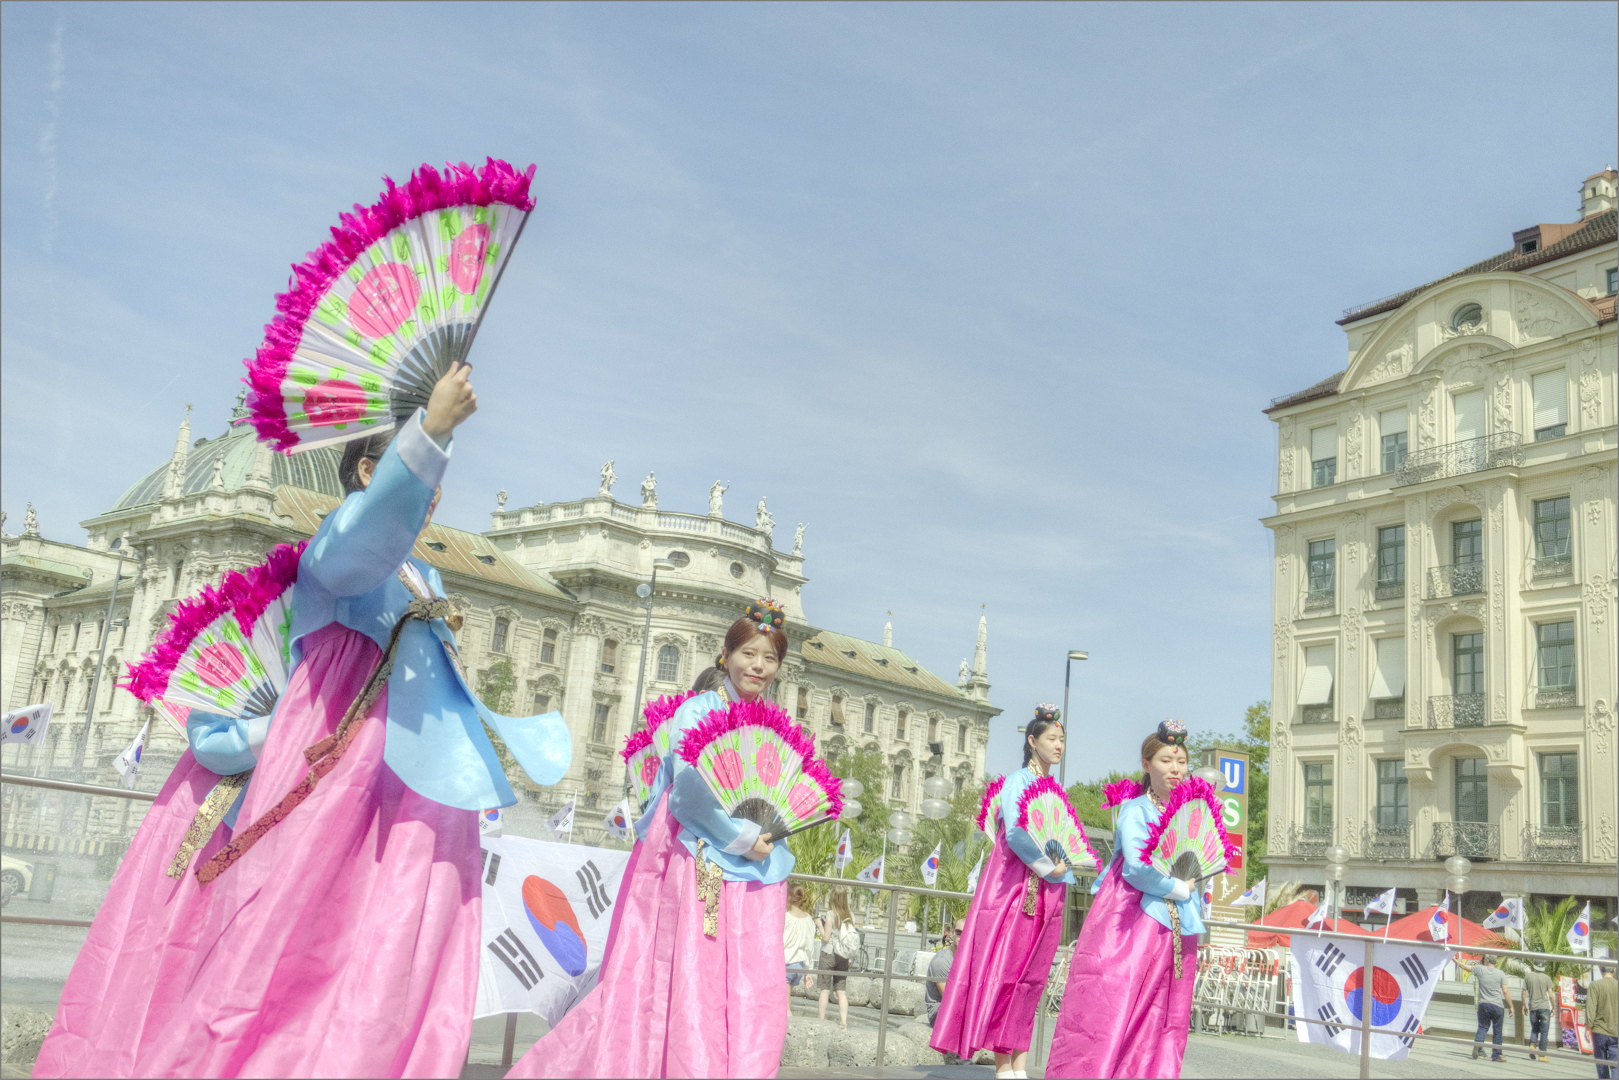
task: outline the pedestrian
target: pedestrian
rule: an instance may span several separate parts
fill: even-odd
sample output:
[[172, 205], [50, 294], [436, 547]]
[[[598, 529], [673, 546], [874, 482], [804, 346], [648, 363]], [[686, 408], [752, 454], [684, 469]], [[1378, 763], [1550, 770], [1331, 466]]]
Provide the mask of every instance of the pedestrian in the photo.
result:
[[1602, 968], [1599, 977], [1593, 979], [1587, 991], [1585, 1006], [1587, 1028], [1592, 1036], [1594, 1057], [1599, 1080], [1619, 1080], [1619, 980], [1616, 980], [1612, 969]]
[[846, 990], [847, 978], [851, 959], [859, 948], [859, 934], [850, 911], [848, 889], [842, 886], [834, 886], [829, 895], [828, 911], [820, 920], [819, 929], [823, 944], [822, 957], [831, 956], [830, 968], [838, 973], [823, 981], [819, 999], [819, 1018], [825, 1020], [830, 993], [835, 992], [838, 1002], [840, 1028], [847, 1031], [848, 1005]]
[[1511, 1007], [1511, 997], [1506, 985], [1506, 976], [1496, 967], [1494, 955], [1484, 955], [1479, 963], [1473, 965], [1458, 959], [1459, 966], [1473, 975], [1477, 996], [1477, 1028], [1472, 1056], [1475, 1059], [1483, 1057], [1486, 1034], [1493, 1031], [1492, 1062], [1504, 1061], [1502, 1046], [1503, 1021], [1506, 1011]]
[[[1536, 962], [1532, 970], [1524, 979], [1524, 991], [1525, 1007], [1529, 1010], [1531, 1025], [1530, 1048], [1530, 1060], [1547, 1061], [1547, 1042], [1551, 1026], [1553, 982], [1545, 972], [1544, 962]], [[1538, 1054], [1534, 1051], [1538, 1044]]]
[[1026, 728], [1022, 767], [986, 790], [979, 826], [994, 818], [985, 830], [996, 837], [992, 852], [969, 906], [965, 928], [958, 943], [930, 1041], [932, 1048], [970, 1061], [978, 1049], [993, 1050], [997, 1078], [1023, 1077], [1036, 1013], [1059, 941], [1067, 886], [1075, 880], [1066, 862], [1050, 858], [1028, 832], [1016, 826], [1022, 794], [1062, 759], [1065, 734], [1058, 709], [1042, 703]]
[[1120, 799], [1113, 856], [1092, 890], [1095, 896], [1074, 949], [1046, 1073], [1050, 1077], [1180, 1077], [1188, 1033], [1196, 972], [1197, 936], [1204, 930], [1199, 901], [1188, 882], [1160, 874], [1141, 854], [1172, 793], [1189, 775], [1185, 727], [1176, 721], [1165, 721], [1141, 744], [1142, 780], [1125, 780], [1109, 787], [1109, 804]]
[[923, 987], [927, 1014], [927, 1021], [930, 1026], [934, 1024], [954, 959], [954, 952], [964, 920], [943, 930], [940, 947], [931, 958], [926, 975], [928, 980]]
[[801, 883], [795, 882], [789, 886], [783, 941], [786, 964], [786, 980], [789, 986], [797, 986], [803, 983], [807, 989], [814, 987], [814, 974], [805, 975], [804, 970], [809, 966], [811, 945], [816, 937], [815, 923], [808, 909], [809, 905], [808, 891]]

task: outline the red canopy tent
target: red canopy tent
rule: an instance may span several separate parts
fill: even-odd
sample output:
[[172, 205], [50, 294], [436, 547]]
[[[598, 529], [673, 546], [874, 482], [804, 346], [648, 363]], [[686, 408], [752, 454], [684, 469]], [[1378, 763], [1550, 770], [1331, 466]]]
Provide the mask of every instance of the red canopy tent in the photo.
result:
[[[1261, 918], [1255, 925], [1260, 925], [1304, 930], [1306, 922], [1320, 905], [1307, 900], [1297, 900], [1276, 910]], [[1291, 935], [1283, 933], [1248, 933], [1247, 938], [1249, 948], [1265, 948], [1273, 946], [1289, 947]], [[1308, 928], [1335, 932], [1364, 935], [1370, 933], [1364, 928], [1342, 919], [1330, 919]]]

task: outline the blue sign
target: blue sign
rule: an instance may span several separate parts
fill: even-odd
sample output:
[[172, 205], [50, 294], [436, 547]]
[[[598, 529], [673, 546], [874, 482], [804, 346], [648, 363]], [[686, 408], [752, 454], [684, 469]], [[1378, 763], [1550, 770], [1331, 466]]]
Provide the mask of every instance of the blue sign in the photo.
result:
[[1217, 761], [1224, 780], [1224, 791], [1237, 794], [1244, 794], [1246, 781], [1246, 762], [1241, 759], [1221, 756]]

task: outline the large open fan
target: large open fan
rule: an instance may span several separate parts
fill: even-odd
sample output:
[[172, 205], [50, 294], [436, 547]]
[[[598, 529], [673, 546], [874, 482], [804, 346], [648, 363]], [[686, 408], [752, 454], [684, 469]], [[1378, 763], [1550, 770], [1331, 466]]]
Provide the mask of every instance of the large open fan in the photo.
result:
[[757, 822], [776, 842], [795, 832], [836, 819], [842, 811], [839, 781], [814, 754], [813, 736], [790, 720], [782, 707], [768, 701], [732, 703], [715, 711], [683, 736], [677, 753], [703, 776], [728, 814]]
[[660, 697], [646, 704], [642, 710], [647, 726], [629, 736], [622, 752], [637, 792], [638, 801], [644, 806], [651, 798], [653, 785], [670, 744], [670, 729], [666, 722], [693, 693]]
[[1005, 775], [996, 778], [988, 784], [982, 799], [976, 822], [979, 831], [992, 834], [996, 802], [1005, 784]]
[[466, 355], [534, 203], [528, 192], [535, 166], [519, 174], [507, 162], [490, 159], [485, 166], [447, 165], [443, 174], [423, 164], [402, 188], [385, 178], [387, 189], [373, 206], [343, 215], [330, 240], [295, 267], [291, 289], [276, 298], [277, 313], [249, 367], [250, 417], [261, 438], [289, 452], [346, 441], [395, 426], [426, 404], [435, 383]]
[[218, 587], [205, 587], [199, 595], [182, 602], [172, 614], [170, 624], [139, 664], [131, 665], [126, 686], [141, 701], [163, 703], [161, 707], [176, 717], [194, 707], [215, 714], [246, 719], [269, 715], [287, 683], [289, 668], [290, 588], [296, 578], [302, 544], [275, 547], [264, 562], [242, 573], [231, 572]]
[[1063, 789], [1057, 781], [1049, 777], [1042, 777], [1026, 788], [1020, 799], [1017, 826], [1029, 833], [1047, 856], [1077, 869], [1096, 869], [1099, 861], [1078, 818]]
[[1191, 882], [1225, 872], [1237, 849], [1227, 836], [1222, 819], [1222, 810], [1214, 789], [1207, 781], [1194, 777], [1181, 782], [1171, 793], [1141, 852], [1141, 858], [1163, 874]]

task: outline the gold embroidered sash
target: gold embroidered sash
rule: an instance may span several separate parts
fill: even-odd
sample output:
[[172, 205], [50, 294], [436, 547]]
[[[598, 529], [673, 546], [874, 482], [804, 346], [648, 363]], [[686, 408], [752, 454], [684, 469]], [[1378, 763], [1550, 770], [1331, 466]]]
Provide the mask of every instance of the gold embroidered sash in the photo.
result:
[[717, 921], [718, 909], [724, 878], [721, 869], [707, 860], [705, 856], [706, 840], [699, 839], [695, 862], [698, 890], [698, 894], [704, 905], [704, 935], [711, 938], [717, 938]]
[[181, 880], [197, 850], [204, 846], [225, 817], [236, 798], [246, 786], [254, 770], [250, 769], [239, 773], [221, 777], [199, 807], [178, 848], [165, 874], [174, 880]]

